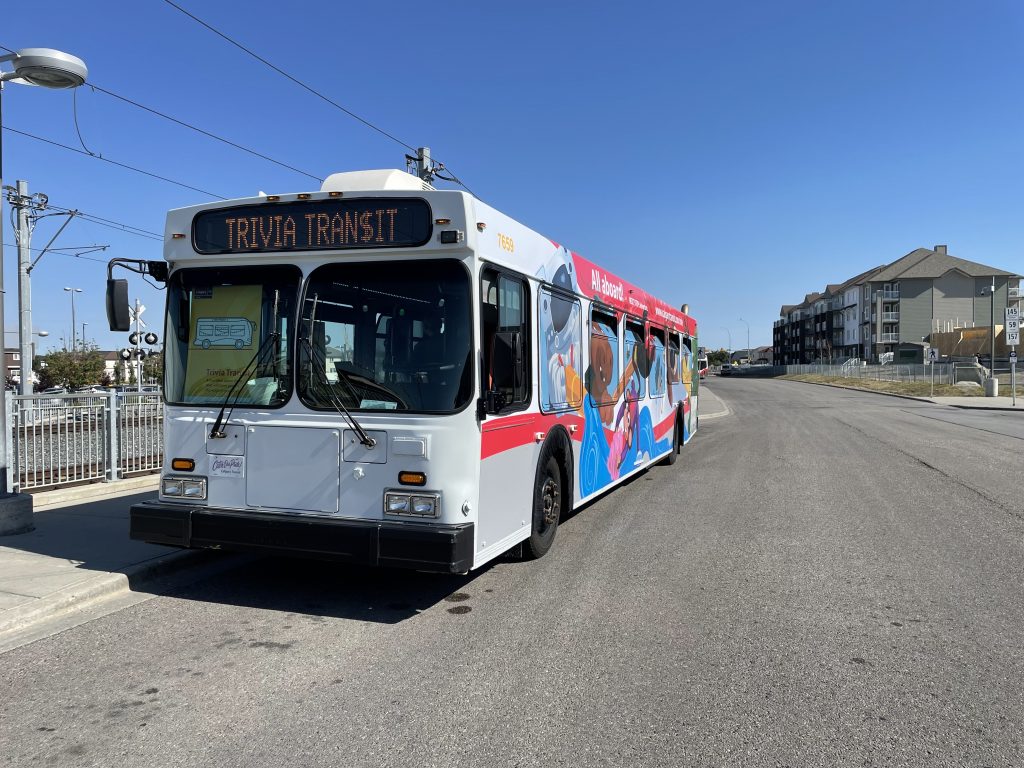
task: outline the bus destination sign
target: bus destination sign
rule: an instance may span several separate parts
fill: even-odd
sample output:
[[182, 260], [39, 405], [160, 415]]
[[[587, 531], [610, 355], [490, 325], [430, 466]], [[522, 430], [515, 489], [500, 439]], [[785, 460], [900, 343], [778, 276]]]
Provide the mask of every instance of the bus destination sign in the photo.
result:
[[288, 203], [268, 203], [202, 211], [194, 217], [192, 237], [196, 253], [209, 254], [362, 248], [413, 247], [425, 244], [430, 238], [432, 230], [431, 209], [425, 200], [413, 198], [365, 198], [349, 200], [334, 199]]

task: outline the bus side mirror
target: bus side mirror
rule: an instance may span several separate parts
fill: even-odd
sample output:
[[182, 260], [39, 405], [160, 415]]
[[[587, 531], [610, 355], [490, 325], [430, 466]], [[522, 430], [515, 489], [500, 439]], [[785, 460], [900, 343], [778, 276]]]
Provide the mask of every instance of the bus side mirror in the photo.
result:
[[106, 292], [106, 309], [110, 331], [129, 331], [131, 327], [128, 293], [128, 281], [124, 279], [118, 279], [108, 278]]

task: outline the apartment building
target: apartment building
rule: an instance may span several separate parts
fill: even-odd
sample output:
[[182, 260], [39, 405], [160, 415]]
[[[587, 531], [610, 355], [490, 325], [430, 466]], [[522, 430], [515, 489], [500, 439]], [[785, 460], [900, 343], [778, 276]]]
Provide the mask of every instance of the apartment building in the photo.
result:
[[807, 294], [799, 305], [783, 305], [773, 328], [773, 348], [777, 364], [795, 364], [856, 358], [874, 362], [901, 344], [926, 342], [932, 332], [946, 328], [989, 326], [991, 310], [991, 284], [995, 282], [995, 306], [997, 333], [1001, 330], [1004, 307], [1019, 299], [1020, 275], [949, 255], [946, 245], [938, 245], [933, 249], [919, 248], [889, 264], [873, 268], [839, 284], [830, 284], [820, 293]]

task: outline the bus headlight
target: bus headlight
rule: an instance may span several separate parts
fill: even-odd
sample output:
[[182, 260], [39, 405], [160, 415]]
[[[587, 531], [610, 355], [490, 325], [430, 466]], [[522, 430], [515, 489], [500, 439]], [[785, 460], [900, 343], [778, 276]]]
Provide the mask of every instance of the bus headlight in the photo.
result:
[[183, 498], [194, 500], [205, 500], [207, 496], [207, 483], [206, 478], [166, 476], [161, 480], [161, 495], [166, 497]]
[[384, 515], [421, 517], [422, 518], [438, 518], [440, 514], [440, 493], [432, 492], [423, 492], [412, 494], [389, 490], [384, 493]]

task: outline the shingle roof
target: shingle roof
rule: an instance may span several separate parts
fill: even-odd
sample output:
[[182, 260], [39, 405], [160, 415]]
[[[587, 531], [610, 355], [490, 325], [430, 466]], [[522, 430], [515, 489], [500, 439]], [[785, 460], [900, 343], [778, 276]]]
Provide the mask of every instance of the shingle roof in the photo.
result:
[[917, 278], [938, 278], [953, 270], [957, 270], [971, 277], [983, 277], [996, 276], [1019, 277], [1019, 275], [929, 249], [925, 248], [918, 248], [889, 265], [871, 277], [871, 281], [889, 282], [902, 278], [906, 279]]

